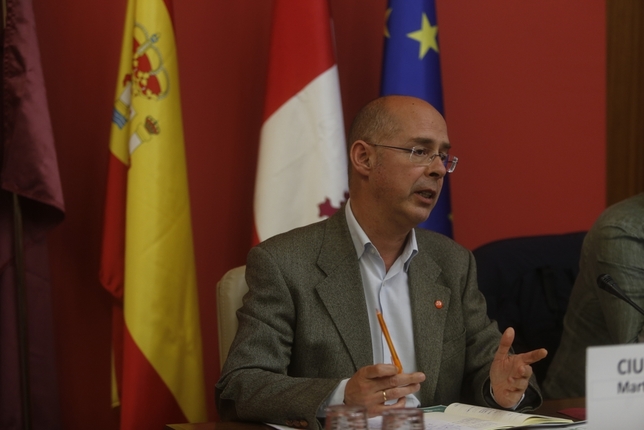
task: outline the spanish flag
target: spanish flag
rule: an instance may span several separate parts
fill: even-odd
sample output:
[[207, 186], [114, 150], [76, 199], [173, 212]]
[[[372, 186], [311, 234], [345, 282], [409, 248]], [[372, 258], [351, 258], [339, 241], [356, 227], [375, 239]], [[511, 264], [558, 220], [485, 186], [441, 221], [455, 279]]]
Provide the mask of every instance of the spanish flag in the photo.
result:
[[100, 279], [103, 285], [114, 296], [113, 333], [114, 370], [113, 401], [121, 406], [121, 429], [159, 429], [168, 423], [206, 421], [205, 390], [197, 291], [182, 121], [176, 48], [170, 0], [128, 0], [127, 11], [112, 119], [109, 164]]

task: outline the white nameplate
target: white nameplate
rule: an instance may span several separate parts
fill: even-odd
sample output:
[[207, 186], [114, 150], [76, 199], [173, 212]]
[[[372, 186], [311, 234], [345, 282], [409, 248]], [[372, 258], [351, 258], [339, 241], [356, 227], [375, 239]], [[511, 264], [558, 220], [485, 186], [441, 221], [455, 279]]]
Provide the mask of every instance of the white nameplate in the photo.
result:
[[617, 429], [624, 430], [640, 430], [644, 428], [644, 344], [628, 344], [611, 346], [591, 347], [587, 349], [586, 390], [586, 398], [588, 429], [595, 430]]

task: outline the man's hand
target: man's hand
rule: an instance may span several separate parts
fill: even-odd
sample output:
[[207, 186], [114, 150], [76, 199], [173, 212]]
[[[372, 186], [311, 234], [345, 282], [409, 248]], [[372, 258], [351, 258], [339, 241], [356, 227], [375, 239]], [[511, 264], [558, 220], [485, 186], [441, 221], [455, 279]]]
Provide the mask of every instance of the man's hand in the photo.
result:
[[508, 354], [514, 339], [514, 329], [510, 327], [506, 329], [501, 338], [499, 346], [490, 369], [490, 381], [495, 401], [501, 406], [505, 408], [510, 408], [515, 406], [521, 399], [529, 384], [528, 383], [533, 372], [530, 364], [534, 363], [546, 357], [547, 353], [546, 349], [540, 349], [521, 354], [513, 355]]
[[[425, 375], [420, 372], [410, 374], [398, 373], [396, 367], [391, 364], [376, 364], [361, 368], [348, 380], [345, 390], [344, 403], [348, 405], [360, 405], [366, 407], [369, 416], [381, 415], [385, 409], [405, 407], [405, 396], [419, 391], [421, 382], [425, 381]], [[385, 400], [398, 400], [394, 405], [385, 405]]]

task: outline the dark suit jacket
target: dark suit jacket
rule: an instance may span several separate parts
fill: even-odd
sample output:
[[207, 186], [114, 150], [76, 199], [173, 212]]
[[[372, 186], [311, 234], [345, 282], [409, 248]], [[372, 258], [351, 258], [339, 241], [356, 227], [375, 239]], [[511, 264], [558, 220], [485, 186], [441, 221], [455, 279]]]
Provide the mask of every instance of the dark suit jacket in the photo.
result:
[[[316, 411], [342, 379], [349, 378], [361, 367], [373, 364], [372, 346], [364, 292], [356, 253], [347, 225], [343, 209], [330, 219], [271, 238], [251, 250], [247, 259], [246, 279], [250, 289], [238, 313], [239, 328], [216, 388], [217, 405], [222, 419], [269, 422], [295, 427], [322, 426], [316, 419]], [[477, 288], [475, 262], [471, 253], [445, 236], [417, 228], [418, 254], [413, 258], [408, 271], [415, 346], [418, 369], [427, 375], [419, 394], [422, 406], [465, 401], [488, 406], [486, 399], [490, 366], [500, 338], [498, 328], [487, 318], [485, 300]], [[438, 299], [444, 306], [439, 309], [434, 305]]]

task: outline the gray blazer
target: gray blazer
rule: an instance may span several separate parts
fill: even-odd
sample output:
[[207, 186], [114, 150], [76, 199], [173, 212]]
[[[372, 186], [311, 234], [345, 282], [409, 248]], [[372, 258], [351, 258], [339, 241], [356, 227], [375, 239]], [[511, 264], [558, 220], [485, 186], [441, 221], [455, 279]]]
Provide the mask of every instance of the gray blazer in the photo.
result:
[[[374, 364], [365, 297], [356, 253], [342, 209], [328, 220], [291, 231], [269, 239], [251, 250], [247, 258], [246, 279], [250, 289], [238, 313], [239, 328], [216, 388], [217, 405], [222, 419], [269, 422], [295, 427], [322, 426], [316, 419], [316, 411], [342, 379], [349, 378], [361, 367]], [[488, 406], [489, 368], [500, 339], [496, 324], [487, 319], [485, 299], [477, 288], [475, 262], [471, 253], [445, 236], [418, 228], [416, 232], [419, 251], [409, 266], [410, 299], [412, 307], [414, 337], [418, 370], [427, 374], [419, 394], [422, 407], [463, 401]], [[438, 299], [444, 306], [439, 309], [434, 305]]]
[[586, 349], [593, 346], [635, 343], [644, 341], [644, 317], [625, 302], [599, 289], [597, 285], [597, 277], [604, 273], [611, 274], [617, 284], [640, 306], [644, 306], [644, 214], [644, 192], [618, 203], [605, 210], [596, 221], [584, 239], [580, 260], [580, 270], [573, 287], [564, 319], [561, 342], [542, 385], [545, 394], [550, 398], [586, 397]]

